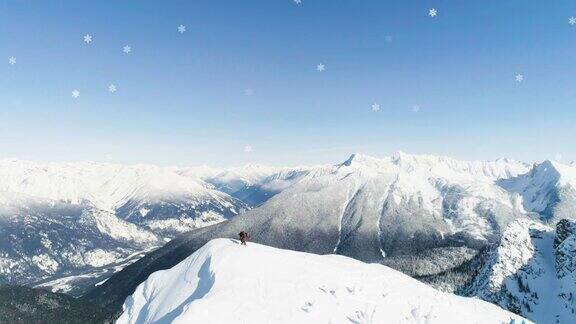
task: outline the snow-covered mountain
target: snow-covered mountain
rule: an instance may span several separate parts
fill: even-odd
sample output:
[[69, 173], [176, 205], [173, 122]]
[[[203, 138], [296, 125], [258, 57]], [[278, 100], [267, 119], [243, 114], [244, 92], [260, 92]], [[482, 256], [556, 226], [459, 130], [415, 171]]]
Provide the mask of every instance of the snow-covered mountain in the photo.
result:
[[126, 166], [113, 164], [93, 163], [38, 164], [33, 162], [14, 160], [1, 160], [0, 165], [0, 191], [12, 194], [21, 194], [33, 197], [76, 205], [86, 205], [99, 209], [115, 213], [121, 218], [138, 224], [162, 234], [172, 235], [197, 227], [196, 219], [203, 217], [211, 224], [238, 214], [244, 206], [240, 201], [232, 199], [222, 192], [214, 190], [200, 179], [182, 176], [170, 169], [149, 165]]
[[308, 173], [308, 167], [284, 168], [270, 167], [254, 164], [250, 164], [245, 166], [221, 170], [204, 167], [195, 167], [178, 169], [177, 172], [185, 176], [199, 178], [213, 185], [217, 189], [226, 193], [242, 201], [252, 207], [258, 206], [275, 195], [299, 180], [302, 177]]
[[123, 312], [117, 323], [244, 323], [509, 323], [512, 319], [517, 323], [529, 323], [516, 315], [477, 299], [459, 297], [448, 293], [442, 293], [403, 274], [384, 266], [366, 264], [350, 258], [333, 255], [317, 255], [278, 249], [253, 243], [243, 246], [236, 241], [225, 239], [211, 241], [171, 269], [154, 273], [125, 301]]
[[[413, 276], [438, 276], [463, 268], [489, 245], [498, 243], [503, 231], [509, 223], [520, 217], [528, 217], [518, 194], [510, 194], [497, 184], [499, 179], [514, 177], [529, 171], [529, 164], [504, 159], [490, 162], [466, 162], [443, 157], [417, 156], [400, 153], [393, 156], [380, 159], [358, 154], [353, 155], [343, 163], [309, 168], [281, 191], [258, 207], [222, 223], [189, 232], [175, 239], [159, 250], [150, 254], [117, 274], [86, 296], [113, 308], [119, 306], [128, 294], [153, 271], [170, 268], [212, 239], [219, 237], [234, 237], [242, 230], [248, 230], [253, 241], [281, 248], [323, 254], [336, 253], [372, 263], [384, 263]], [[453, 283], [451, 276], [436, 283], [448, 290], [456, 290], [470, 279], [468, 272], [456, 273], [458, 283]]]
[[[154, 271], [170, 268], [216, 237], [234, 237], [242, 230], [248, 231], [253, 241], [285, 249], [323, 254], [339, 254], [370, 263], [382, 263], [446, 291], [462, 292], [480, 286], [478, 274], [491, 259], [486, 253], [501, 245], [506, 229], [518, 219], [532, 220], [548, 229], [575, 217], [576, 203], [574, 166], [547, 161], [535, 165], [504, 159], [493, 161], [461, 161], [446, 157], [397, 153], [390, 157], [377, 158], [355, 153], [342, 163], [310, 167], [276, 168], [253, 165], [230, 169], [214, 169], [207, 167], [179, 168], [161, 168], [147, 165], [125, 166], [92, 163], [46, 164], [7, 160], [0, 162], [0, 220], [3, 224], [0, 251], [0, 279], [15, 277], [20, 283], [42, 279], [39, 285], [64, 287], [77, 292], [79, 279], [90, 278], [90, 284], [99, 284], [85, 296], [113, 309], [120, 307], [126, 297]], [[191, 229], [136, 262], [142, 252], [156, 247], [166, 239]], [[563, 257], [564, 278], [572, 278], [571, 258]], [[497, 303], [491, 294], [482, 295], [482, 289], [472, 293]], [[509, 303], [503, 303], [513, 311], [524, 311]], [[566, 242], [563, 255], [569, 255], [570, 244]], [[94, 263], [93, 255], [104, 262]]]
[[576, 323], [576, 220], [561, 220], [555, 230], [538, 222], [529, 220], [517, 220], [508, 226], [499, 245], [491, 252], [486, 262], [470, 286], [464, 293], [468, 295], [476, 296], [523, 315], [539, 323]]
[[161, 245], [161, 239], [152, 232], [120, 219], [112, 213], [88, 207], [61, 203], [29, 201], [24, 206], [4, 205], [0, 219], [0, 279], [5, 282], [18, 283], [29, 283], [45, 278], [91, 268], [98, 268], [125, 258], [134, 253]]
[[238, 214], [248, 208], [244, 203], [214, 188], [201, 180], [182, 176], [170, 169], [147, 165], [125, 166], [112, 164], [90, 163], [53, 163], [45, 164], [16, 160], [0, 160], [0, 282], [29, 284], [33, 282], [97, 270], [102, 274], [102, 267], [120, 264], [134, 255], [161, 245], [167, 240], [182, 232], [223, 221]]
[[499, 182], [502, 187], [508, 191], [517, 193], [521, 195], [524, 208], [528, 211], [539, 213], [543, 221], [554, 224], [559, 220], [565, 218], [574, 218], [576, 214], [576, 165], [565, 165], [558, 162], [546, 161], [542, 163], [534, 166], [530, 172], [508, 179], [503, 179]]

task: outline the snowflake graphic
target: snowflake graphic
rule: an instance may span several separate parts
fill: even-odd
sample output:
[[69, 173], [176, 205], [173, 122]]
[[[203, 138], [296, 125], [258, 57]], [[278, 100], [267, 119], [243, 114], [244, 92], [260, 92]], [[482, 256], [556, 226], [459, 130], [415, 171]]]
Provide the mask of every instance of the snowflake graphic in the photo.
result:
[[393, 37], [389, 35], [386, 35], [385, 37], [385, 41], [387, 42], [391, 42], [393, 41]]
[[252, 146], [248, 145], [247, 144], [244, 148], [244, 152], [252, 152], [253, 150]]
[[576, 25], [576, 17], [572, 16], [571, 18], [570, 16], [568, 21], [570, 25]]
[[108, 88], [108, 91], [111, 93], [113, 93], [117, 91], [117, 89], [116, 85], [112, 84], [110, 84]]
[[379, 104], [375, 103], [371, 106], [372, 111], [376, 112], [380, 111], [381, 108]]
[[123, 52], [127, 54], [131, 53], [132, 49], [131, 46], [127, 45], [123, 47]]
[[515, 76], [515, 80], [518, 82], [523, 82], [524, 80], [524, 76], [522, 74], [518, 74]]
[[430, 15], [428, 16], [435, 17], [437, 16], [437, 10], [435, 8], [431, 8], [433, 9], [430, 9], [428, 14]]
[[177, 29], [180, 34], [181, 32], [181, 34], [185, 32], [186, 32], [186, 26], [185, 26], [181, 24], [182, 25], [179, 25]]
[[92, 42], [92, 36], [89, 34], [88, 34], [84, 36], [84, 42], [88, 44]]
[[325, 70], [325, 65], [321, 63], [316, 66], [316, 70], [321, 72]]
[[412, 107], [412, 111], [414, 112], [418, 112], [420, 111], [420, 107], [419, 105], [415, 105]]
[[294, 2], [298, 5], [299, 5], [303, 2], [300, 0], [294, 0]]
[[253, 89], [249, 88], [247, 89], [245, 89], [244, 92], [245, 96], [252, 96], [254, 93]]
[[14, 57], [10, 57], [8, 60], [9, 64], [12, 65], [16, 64], [16, 58]]
[[73, 90], [72, 93], [72, 97], [74, 98], [78, 98], [80, 95], [80, 91], [77, 90]]

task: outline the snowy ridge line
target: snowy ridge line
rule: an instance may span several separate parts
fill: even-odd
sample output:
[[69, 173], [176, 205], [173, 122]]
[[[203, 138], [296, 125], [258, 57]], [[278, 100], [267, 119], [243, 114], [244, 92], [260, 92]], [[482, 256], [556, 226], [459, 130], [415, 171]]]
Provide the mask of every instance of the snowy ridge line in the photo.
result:
[[[509, 323], [512, 318], [518, 323], [529, 321], [487, 302], [440, 292], [401, 273], [381, 265], [366, 264], [350, 258], [333, 255], [318, 255], [279, 249], [253, 243], [243, 246], [235, 240], [217, 239], [209, 242], [193, 254], [170, 269], [154, 273], [126, 299], [118, 324], [131, 323], [209, 323], [220, 324], [237, 322], [239, 317], [246, 323], [430, 323], [456, 324], [471, 318], [480, 323]], [[222, 309], [235, 310], [228, 313]]]
[[210, 195], [207, 185], [198, 180], [181, 176], [165, 168], [149, 165], [141, 165], [127, 166], [112, 164], [83, 162], [79, 163], [53, 163], [43, 164], [26, 161], [10, 160], [0, 160], [0, 191], [23, 194], [32, 197], [65, 202], [78, 205], [88, 202], [95, 207], [103, 210], [112, 211], [132, 199], [138, 199], [145, 196], [159, 196], [177, 193], [193, 193], [206, 196]]

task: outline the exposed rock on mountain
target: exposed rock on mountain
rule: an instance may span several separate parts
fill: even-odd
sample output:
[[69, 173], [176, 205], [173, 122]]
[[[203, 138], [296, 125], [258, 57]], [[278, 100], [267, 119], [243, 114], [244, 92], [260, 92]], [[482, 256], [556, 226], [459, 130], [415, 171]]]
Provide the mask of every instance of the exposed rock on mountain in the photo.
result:
[[497, 304], [516, 313], [520, 314], [539, 323], [571, 323], [576, 321], [576, 254], [576, 221], [570, 220], [561, 220], [558, 224], [556, 231], [538, 222], [529, 220], [519, 220], [512, 223], [506, 230], [499, 245], [491, 252], [487, 261], [465, 293]]

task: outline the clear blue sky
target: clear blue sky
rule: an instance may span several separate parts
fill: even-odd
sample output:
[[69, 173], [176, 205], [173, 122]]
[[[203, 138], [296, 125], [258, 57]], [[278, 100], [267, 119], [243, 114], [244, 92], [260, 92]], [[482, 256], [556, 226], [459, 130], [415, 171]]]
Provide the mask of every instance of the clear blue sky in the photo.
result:
[[[308, 164], [343, 161], [353, 151], [382, 156], [398, 151], [447, 155], [463, 159], [493, 159], [503, 156], [532, 162], [561, 155], [563, 161], [576, 160], [576, 25], [568, 24], [570, 16], [576, 16], [576, 1], [419, 1], [303, 0], [299, 6], [293, 0], [113, 1], [32, 1], [0, 0], [0, 156], [46, 161], [110, 160], [121, 163], [153, 163], [163, 165], [239, 165], [250, 162], [278, 165]], [[88, 33], [94, 40], [88, 45], [82, 39]], [[430, 8], [437, 9], [437, 17], [427, 15]], [[176, 30], [181, 23], [188, 30], [181, 34]], [[109, 93], [108, 85], [115, 84], [118, 91]], [[371, 110], [375, 102], [382, 108], [377, 113]], [[132, 52], [126, 55], [121, 48], [131, 46]], [[77, 99], [70, 94], [76, 89], [81, 93]], [[521, 83], [515, 80], [517, 74], [525, 76]], [[16, 57], [16, 64], [9, 64], [9, 57]], [[322, 62], [326, 71], [315, 70]]]

